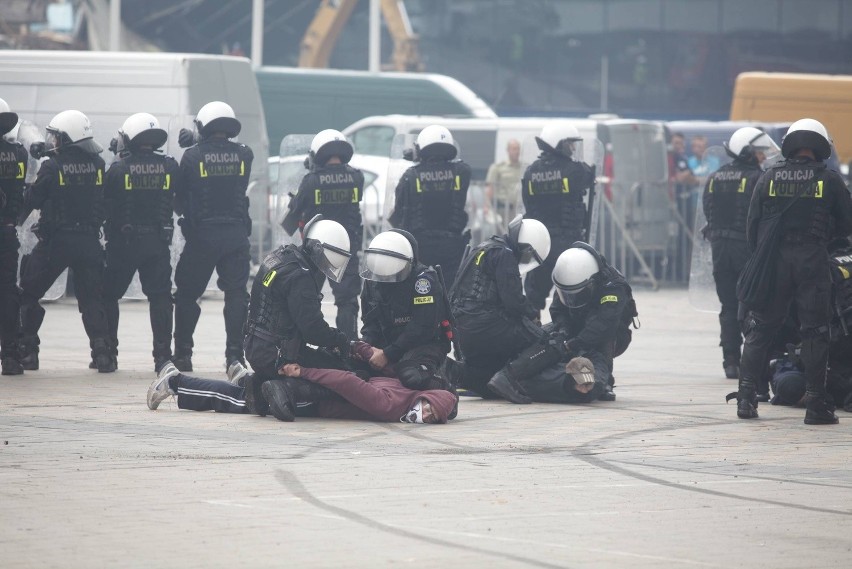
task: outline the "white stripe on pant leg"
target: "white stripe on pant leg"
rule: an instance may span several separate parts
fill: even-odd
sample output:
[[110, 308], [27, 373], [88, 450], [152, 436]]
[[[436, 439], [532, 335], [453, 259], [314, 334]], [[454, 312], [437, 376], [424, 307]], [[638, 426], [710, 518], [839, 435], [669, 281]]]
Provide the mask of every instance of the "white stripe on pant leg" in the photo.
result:
[[197, 390], [179, 387], [177, 392], [180, 394], [190, 395], [202, 397], [214, 398], [231, 403], [237, 406], [244, 407], [245, 405], [244, 400], [240, 400], [214, 391]]

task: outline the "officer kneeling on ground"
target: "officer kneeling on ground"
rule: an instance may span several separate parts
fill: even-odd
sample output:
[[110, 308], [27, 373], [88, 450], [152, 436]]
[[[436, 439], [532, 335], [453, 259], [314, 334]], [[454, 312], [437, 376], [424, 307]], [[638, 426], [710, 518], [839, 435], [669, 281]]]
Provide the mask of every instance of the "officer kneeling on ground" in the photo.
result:
[[759, 180], [750, 205], [747, 233], [753, 254], [738, 285], [738, 298], [752, 311], [748, 319], [738, 392], [729, 396], [737, 398], [737, 417], [744, 419], [758, 418], [756, 388], [767, 367], [774, 338], [788, 314], [791, 302], [795, 301], [802, 339], [801, 357], [805, 368], [807, 387], [805, 424], [834, 424], [838, 422], [833, 406], [826, 393], [826, 372], [829, 348], [829, 328], [831, 317], [831, 278], [827, 248], [829, 242], [852, 234], [852, 199], [840, 175], [827, 168], [825, 162], [831, 154], [830, 138], [824, 126], [814, 119], [802, 119], [792, 124], [782, 142], [782, 153], [786, 160], [766, 171]]
[[24, 209], [41, 209], [38, 225], [32, 228], [39, 240], [21, 271], [20, 345], [22, 366], [26, 370], [39, 370], [39, 330], [46, 314], [39, 301], [65, 269], [70, 267], [73, 272], [74, 288], [85, 329], [90, 341], [91, 355], [99, 372], [115, 372], [115, 365], [110, 354], [108, 325], [102, 296], [103, 250], [98, 236], [105, 217], [103, 189], [105, 162], [99, 155], [103, 148], [93, 140], [93, 129], [86, 115], [76, 110], [67, 110], [56, 115], [48, 124], [46, 142], [34, 144], [30, 151], [35, 158], [48, 157], [40, 166], [36, 180], [25, 194]]
[[283, 224], [287, 232], [291, 235], [317, 214], [323, 215], [323, 219], [336, 221], [346, 228], [350, 239], [352, 259], [347, 266], [347, 270], [338, 283], [332, 280], [330, 284], [337, 308], [336, 326], [352, 340], [357, 339], [358, 299], [362, 284], [358, 274], [358, 254], [363, 240], [363, 229], [360, 204], [363, 199], [364, 177], [362, 172], [348, 165], [354, 151], [352, 146], [339, 131], [328, 129], [320, 132], [312, 140], [309, 161], [311, 171], [303, 178], [295, 198], [290, 201], [288, 213]]
[[496, 372], [520, 352], [538, 341], [545, 334], [534, 320], [539, 312], [528, 303], [523, 293], [521, 275], [539, 265], [549, 252], [550, 238], [546, 228], [540, 221], [518, 217], [509, 224], [508, 233], [500, 237], [494, 236], [470, 250], [463, 261], [451, 292], [451, 308], [464, 361], [464, 370], [458, 386], [474, 391], [482, 397], [492, 397], [492, 389], [498, 395], [515, 402], [528, 402], [527, 398], [518, 396], [519, 386], [504, 389], [504, 383], [490, 385], [489, 381]]
[[138, 113], [129, 117], [122, 126], [115, 141], [117, 157], [106, 173], [105, 200], [107, 207], [107, 217], [105, 225], [106, 249], [106, 267], [104, 279], [104, 296], [110, 335], [113, 364], [117, 366], [119, 300], [126, 292], [137, 270], [142, 288], [148, 300], [153, 341], [153, 354], [155, 371], [171, 358], [171, 339], [173, 326], [171, 247], [173, 232], [174, 190], [181, 186], [181, 171], [173, 157], [157, 152], [165, 143], [168, 135], [154, 116], [147, 113]]
[[200, 139], [196, 142], [192, 132], [181, 130], [180, 146], [190, 146], [183, 154], [180, 164], [185, 185], [176, 189], [176, 208], [183, 217], [179, 222], [186, 242], [175, 271], [175, 287], [174, 364], [183, 371], [192, 371], [193, 334], [201, 312], [198, 300], [204, 292], [214, 270], [218, 273], [217, 285], [224, 293], [224, 314], [226, 338], [225, 356], [226, 368], [235, 361], [244, 362], [242, 342], [248, 302], [247, 284], [250, 270], [250, 243], [251, 224], [246, 193], [251, 173], [253, 154], [248, 146], [229, 140], [239, 134], [241, 126], [230, 106], [223, 102], [215, 101], [202, 106], [195, 120]]
[[450, 389], [446, 368], [446, 357], [450, 349], [450, 315], [442, 280], [435, 268], [426, 266], [418, 261], [417, 243], [412, 235], [402, 230], [395, 229], [378, 234], [364, 252], [360, 273], [366, 282], [361, 297], [363, 310], [362, 340], [374, 346], [370, 366], [377, 370], [392, 368], [404, 386], [413, 389]]

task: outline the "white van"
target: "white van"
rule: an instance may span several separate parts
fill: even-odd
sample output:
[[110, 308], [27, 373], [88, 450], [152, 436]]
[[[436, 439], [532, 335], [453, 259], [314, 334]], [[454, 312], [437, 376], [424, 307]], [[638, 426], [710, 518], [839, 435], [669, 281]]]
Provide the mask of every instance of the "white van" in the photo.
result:
[[[566, 118], [576, 126], [587, 145], [595, 139], [600, 140], [605, 150], [602, 171], [598, 172], [599, 190], [607, 196], [612, 210], [609, 220], [599, 228], [599, 248], [624, 271], [655, 283], [667, 250], [670, 223], [672, 219], [669, 186], [667, 146], [664, 123], [618, 118], [611, 115], [584, 118]], [[416, 134], [429, 124], [441, 124], [450, 130], [460, 149], [460, 157], [470, 165], [472, 170], [472, 187], [483, 184], [489, 167], [493, 162], [506, 160], [506, 145], [511, 138], [522, 142], [522, 161], [529, 162], [538, 154], [532, 142], [545, 124], [558, 119], [537, 117], [529, 118], [503, 117], [491, 119], [483, 118], [448, 118], [433, 116], [388, 115], [365, 118], [354, 123], [343, 131], [353, 144], [356, 153], [383, 156], [388, 156], [395, 136], [401, 134]]]
[[[262, 258], [268, 248], [258, 237], [266, 232], [262, 226], [268, 223], [268, 193], [267, 170], [268, 144], [264, 115], [254, 73], [247, 58], [194, 54], [64, 51], [0, 50], [0, 95], [22, 119], [31, 120], [43, 129], [53, 116], [64, 110], [75, 109], [84, 112], [91, 120], [96, 140], [106, 149], [127, 116], [139, 112], [148, 112], [156, 116], [170, 136], [165, 150], [179, 160], [184, 150], [177, 145], [180, 128], [192, 128], [192, 120], [202, 105], [214, 100], [222, 100], [231, 105], [242, 125], [238, 140], [252, 148], [255, 157], [249, 189], [256, 229], [252, 237], [254, 258]], [[102, 156], [110, 163], [112, 154], [105, 150]]]

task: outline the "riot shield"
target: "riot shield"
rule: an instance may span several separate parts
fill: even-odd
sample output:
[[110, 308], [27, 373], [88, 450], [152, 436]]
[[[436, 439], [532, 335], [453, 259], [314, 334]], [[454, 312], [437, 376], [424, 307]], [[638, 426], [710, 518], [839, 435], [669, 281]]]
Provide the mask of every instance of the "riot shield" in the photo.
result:
[[395, 212], [396, 189], [403, 175], [407, 169], [414, 165], [414, 144], [416, 140], [416, 134], [398, 134], [393, 138], [387, 174], [383, 208], [382, 231], [388, 230], [393, 227], [389, 219]]
[[285, 136], [282, 140], [279, 149], [277, 169], [277, 184], [271, 197], [270, 211], [272, 212], [272, 248], [292, 243], [296, 244], [301, 243], [301, 235], [299, 225], [301, 219], [299, 211], [291, 208], [303, 178], [309, 173], [308, 162], [310, 147], [314, 135], [308, 134], [294, 134]]
[[[596, 182], [586, 194], [584, 201], [586, 208], [586, 218], [584, 223], [586, 240], [592, 247], [597, 247], [598, 237], [598, 227], [600, 222], [601, 208], [596, 186], [597, 181], [602, 175], [605, 149], [601, 141], [596, 138], [587, 138], [575, 146], [575, 160], [582, 161], [592, 168]], [[535, 136], [529, 136], [522, 142], [521, 153], [521, 160], [527, 164], [531, 164], [539, 158], [541, 152], [535, 140]], [[519, 210], [523, 212], [522, 204]], [[521, 192], [518, 197], [521, 201]]]
[[[16, 127], [15, 140], [21, 143], [28, 152], [28, 159], [26, 180], [27, 186], [35, 181], [40, 164], [44, 159], [38, 160], [29, 155], [29, 148], [32, 143], [45, 141], [42, 129], [30, 121], [21, 120]], [[18, 239], [20, 243], [18, 277], [20, 277], [20, 266], [25, 260], [25, 256], [31, 253], [37, 243], [38, 239], [32, 230], [32, 226], [37, 223], [40, 217], [40, 211], [31, 211], [17, 228]], [[42, 300], [56, 300], [64, 296], [66, 289], [68, 272], [66, 268], [43, 296]]]
[[[707, 223], [703, 207], [703, 196], [704, 186], [699, 191], [694, 219], [692, 238], [692, 251], [690, 263], [690, 273], [688, 290], [689, 300], [692, 307], [700, 312], [719, 313], [721, 306], [716, 291], [715, 280], [713, 276], [713, 262], [711, 245], [709, 240], [704, 239], [702, 232]], [[706, 174], [709, 176], [722, 166], [730, 163], [732, 158], [723, 146], [714, 146], [707, 149], [704, 159], [705, 163], [712, 165]]]

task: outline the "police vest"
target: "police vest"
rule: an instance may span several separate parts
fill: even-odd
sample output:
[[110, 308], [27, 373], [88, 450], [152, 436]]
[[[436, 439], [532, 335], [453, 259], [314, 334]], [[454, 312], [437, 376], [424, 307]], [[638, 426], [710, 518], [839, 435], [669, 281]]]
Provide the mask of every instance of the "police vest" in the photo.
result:
[[736, 161], [734, 163], [723, 166], [711, 175], [707, 183], [704, 211], [709, 228], [708, 238], [712, 239], [719, 238], [732, 238], [745, 241], [749, 206], [754, 188], [763, 171], [755, 164], [746, 164]]
[[469, 180], [469, 168], [461, 161], [420, 162], [406, 172], [408, 187], [404, 189], [407, 194], [407, 206], [401, 227], [415, 234], [425, 231], [440, 231], [460, 234], [467, 224], [467, 214], [465, 210]]
[[0, 190], [5, 194], [5, 205], [0, 206], [0, 222], [14, 222], [17, 218], [23, 203], [23, 191], [26, 180], [28, 159], [26, 151], [21, 144], [9, 142], [0, 138]]
[[586, 209], [583, 200], [586, 191], [591, 185], [591, 170], [584, 164], [567, 158], [546, 153], [528, 167], [522, 181], [523, 198], [526, 209], [525, 217], [539, 220], [546, 225], [552, 234], [573, 234], [578, 237], [584, 226]]
[[834, 288], [836, 319], [841, 324], [841, 329], [845, 335], [852, 335], [852, 247], [834, 252], [830, 258], [832, 279]]
[[784, 209], [796, 196], [800, 196], [782, 218], [782, 234], [789, 236], [794, 235], [812, 238], [824, 243], [832, 239], [833, 227], [833, 216], [831, 215], [832, 193], [838, 190], [828, 178], [829, 171], [824, 163], [808, 161], [804, 162], [794, 161], [786, 161], [772, 168], [766, 174], [768, 183], [762, 185], [764, 196], [762, 216], [771, 215]]
[[246, 194], [250, 176], [252, 155], [250, 150], [244, 145], [225, 140], [215, 139], [207, 139], [186, 151], [184, 158], [189, 164], [188, 174], [189, 178], [185, 181], [188, 187], [190, 215], [194, 223], [230, 221], [243, 222], [248, 216], [248, 202]]
[[123, 227], [130, 226], [137, 228], [160, 228], [173, 226], [173, 186], [178, 176], [178, 165], [172, 157], [150, 153], [140, 153], [127, 156], [111, 165], [107, 176], [108, 182], [107, 190], [112, 204], [108, 222], [111, 231], [120, 231]]
[[286, 306], [282, 306], [272, 294], [272, 286], [291, 276], [293, 272], [310, 270], [308, 263], [296, 246], [291, 244], [277, 248], [264, 259], [259, 268], [251, 289], [249, 312], [246, 327], [246, 332], [277, 345], [298, 335], [298, 330]]
[[485, 273], [484, 268], [486, 257], [490, 252], [502, 249], [511, 251], [509, 244], [501, 237], [493, 237], [472, 249], [462, 262], [452, 289], [451, 305], [454, 313], [458, 311], [463, 312], [487, 310], [499, 310], [502, 304], [500, 299], [496, 281], [494, 277]]
[[449, 309], [444, 302], [444, 292], [440, 284], [437, 273], [434, 268], [418, 264], [405, 282], [389, 284], [366, 281], [365, 286], [370, 287], [369, 301], [363, 309], [365, 314], [378, 310], [380, 324], [385, 345], [393, 343], [411, 322], [414, 307], [423, 304], [436, 304], [438, 309], [436, 320], [431, 330], [424, 330], [424, 336], [419, 343], [448, 342], [441, 323], [450, 321]]
[[353, 244], [360, 244], [362, 236], [362, 217], [359, 205], [363, 198], [364, 177], [361, 172], [347, 165], [330, 165], [310, 173], [305, 178], [302, 188], [310, 193], [303, 202], [305, 208], [302, 214], [302, 221], [308, 221], [318, 214], [322, 214], [324, 219], [336, 221], [345, 227]]
[[48, 159], [55, 165], [57, 172], [57, 179], [54, 186], [49, 188], [47, 200], [42, 210], [42, 219], [50, 228], [66, 229], [99, 230], [105, 216], [103, 195], [104, 173], [105, 168], [104, 161], [99, 157], [73, 148], [65, 152], [61, 152]]

